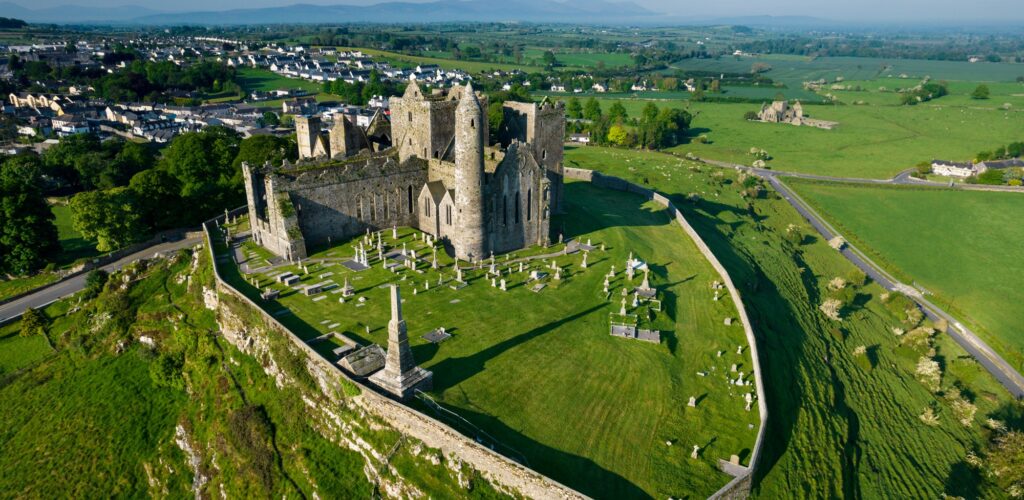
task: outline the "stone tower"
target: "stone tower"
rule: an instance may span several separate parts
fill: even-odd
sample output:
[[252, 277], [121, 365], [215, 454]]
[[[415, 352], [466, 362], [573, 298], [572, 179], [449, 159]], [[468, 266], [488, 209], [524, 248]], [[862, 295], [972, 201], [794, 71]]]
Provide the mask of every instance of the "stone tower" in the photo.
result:
[[485, 240], [484, 205], [483, 201], [484, 161], [483, 151], [487, 132], [483, 109], [471, 85], [467, 84], [463, 91], [455, 112], [455, 158], [454, 181], [456, 216], [455, 246], [458, 258], [470, 260], [484, 258]]
[[385, 367], [370, 377], [370, 381], [385, 391], [401, 399], [407, 399], [414, 395], [414, 390], [429, 390], [432, 386], [432, 373], [417, 366], [414, 359], [409, 344], [406, 325], [402, 315], [401, 299], [398, 285], [392, 285], [390, 293], [391, 301], [391, 319], [388, 325], [389, 336], [386, 356]]
[[299, 158], [311, 158], [315, 156], [314, 150], [321, 130], [321, 121], [319, 117], [315, 116], [297, 116], [294, 118], [299, 154]]

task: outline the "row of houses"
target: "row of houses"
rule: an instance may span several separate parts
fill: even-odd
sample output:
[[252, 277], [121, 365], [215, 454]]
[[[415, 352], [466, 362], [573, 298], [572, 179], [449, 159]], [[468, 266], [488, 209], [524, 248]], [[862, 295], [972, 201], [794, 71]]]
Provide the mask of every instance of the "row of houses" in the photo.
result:
[[967, 178], [972, 176], [979, 175], [990, 169], [1024, 168], [1024, 160], [1017, 158], [1012, 159], [996, 160], [990, 160], [976, 163], [970, 162], [957, 162], [942, 160], [932, 160], [931, 165], [932, 173], [937, 175], [960, 178]]

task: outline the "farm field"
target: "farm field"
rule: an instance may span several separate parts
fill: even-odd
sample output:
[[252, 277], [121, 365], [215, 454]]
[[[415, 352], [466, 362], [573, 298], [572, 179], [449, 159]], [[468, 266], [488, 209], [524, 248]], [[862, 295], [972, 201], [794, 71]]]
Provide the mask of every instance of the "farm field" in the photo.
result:
[[[448, 288], [453, 276], [447, 256], [441, 259], [446, 284], [437, 286], [438, 274], [424, 262], [425, 274], [402, 271], [401, 290], [413, 353], [420, 364], [434, 372], [434, 399], [469, 422], [447, 421], [463, 431], [495, 444], [497, 449], [586, 494], [622, 498], [692, 494], [705, 497], [729, 481], [717, 468], [717, 460], [735, 454], [747, 461], [757, 430], [757, 412], [746, 412], [741, 394], [754, 389], [727, 385], [731, 363], [750, 375], [749, 350], [736, 351], [747, 342], [737, 322], [725, 327], [724, 318], [736, 314], [729, 300], [714, 301], [709, 285], [717, 276], [682, 230], [657, 206], [634, 196], [574, 182], [565, 186], [569, 215], [552, 221], [570, 237], [607, 247], [590, 253], [588, 269], [580, 269], [581, 254], [555, 258], [565, 271], [562, 281], [552, 280], [548, 268], [547, 288], [535, 293], [522, 283], [529, 271], [508, 274], [509, 292], [493, 289], [482, 271], [466, 271], [469, 286], [457, 291]], [[374, 262], [373, 270], [348, 274], [341, 265], [311, 269], [303, 284], [318, 282], [326, 271], [339, 286], [347, 276], [364, 304], [352, 299], [341, 305], [330, 291], [319, 301], [289, 290], [268, 307], [280, 320], [306, 338], [336, 330], [360, 341], [386, 345], [388, 310], [387, 290], [379, 285], [397, 279]], [[662, 311], [653, 311], [653, 326], [663, 332], [661, 345], [609, 336], [609, 314], [618, 311], [625, 279], [623, 265], [630, 252], [651, 264], [651, 282], [661, 293]], [[386, 231], [383, 241], [391, 247], [422, 248], [409, 229], [401, 229], [401, 244]], [[421, 335], [442, 326], [454, 337], [440, 344], [427, 343]], [[319, 252], [313, 258], [352, 254], [349, 243]], [[602, 280], [613, 264], [618, 270], [607, 299], [602, 292]], [[314, 344], [328, 358], [335, 344]], [[703, 448], [699, 461], [689, 458], [694, 444]], [[428, 406], [420, 403], [420, 410], [444, 420]], [[690, 396], [699, 399], [696, 409], [686, 408]], [[514, 254], [518, 257], [545, 250], [536, 248]], [[295, 314], [278, 312], [283, 304]], [[545, 269], [538, 261], [531, 268]]]
[[[752, 200], [741, 196], [738, 173], [705, 167], [660, 153], [577, 146], [566, 150], [566, 165], [591, 168], [656, 188], [669, 196], [710, 246], [737, 283], [755, 327], [764, 375], [769, 416], [763, 460], [754, 485], [754, 496], [772, 498], [790, 497], [795, 490], [808, 497], [935, 497], [943, 493], [971, 497], [998, 495], [981, 476], [963, 465], [964, 456], [984, 440], [981, 423], [988, 416], [1011, 419], [1014, 411], [1010, 395], [946, 335], [935, 336], [935, 349], [946, 362], [942, 385], [958, 385], [972, 394], [979, 413], [969, 429], [954, 421], [947, 403], [930, 393], [913, 375], [920, 352], [902, 345], [890, 329], [901, 322], [880, 301], [881, 288], [871, 283], [857, 290], [857, 304], [840, 324], [826, 319], [817, 309], [832, 277], [849, 275], [855, 268], [819, 238], [806, 238], [796, 247], [784, 237], [790, 223], [806, 232], [811, 230], [786, 201], [771, 196]], [[930, 405], [942, 415], [937, 427], [924, 426], [918, 417]], [[863, 344], [874, 357], [871, 363], [850, 353]], [[691, 192], [699, 201], [686, 201]]]
[[759, 56], [729, 57], [725, 56], [714, 59], [687, 59], [673, 63], [673, 68], [717, 72], [749, 73], [753, 64], [761, 62], [771, 65], [772, 69], [764, 75], [792, 87], [799, 88], [803, 82], [821, 79], [833, 82], [837, 76], [850, 80], [868, 80], [884, 77], [905, 75], [909, 78], [919, 79], [927, 75], [936, 80], [987, 81], [1000, 81], [1009, 82], [1024, 74], [1024, 68], [1020, 64], [958, 61], [840, 57], [810, 57], [770, 54]]
[[513, 63], [495, 63], [476, 61], [468, 61], [449, 59], [437, 57], [414, 56], [376, 49], [344, 47], [338, 47], [339, 50], [359, 50], [376, 58], [388, 61], [399, 66], [413, 66], [423, 64], [434, 64], [445, 69], [461, 69], [471, 73], [493, 70], [508, 70], [518, 69], [529, 72], [540, 71], [541, 67], [524, 65], [517, 65]]
[[[704, 144], [694, 141], [671, 148], [671, 152], [681, 155], [690, 152], [700, 157], [749, 165], [755, 159], [748, 153], [753, 146], [765, 150], [774, 158], [767, 164], [776, 170], [845, 177], [889, 178], [923, 161], [934, 159], [969, 160], [978, 152], [1021, 139], [1024, 122], [1024, 109], [1004, 111], [999, 109], [932, 105], [904, 106], [851, 106], [805, 105], [805, 113], [811, 117], [840, 122], [834, 130], [747, 121], [742, 118], [745, 112], [759, 110], [758, 104], [692, 102], [679, 100], [620, 99], [630, 116], [638, 116], [648, 101], [660, 106], [687, 108], [694, 117], [691, 127], [691, 136], [706, 135], [710, 143]], [[606, 111], [615, 99], [599, 98]]]
[[789, 184], [875, 261], [903, 280], [916, 283], [935, 295], [929, 297], [981, 334], [985, 340], [1019, 370], [1024, 370], [1024, 329], [1016, 306], [1024, 301], [1024, 264], [1019, 250], [1024, 247], [1024, 228], [1019, 223], [1019, 214], [1024, 213], [1024, 197], [1016, 193], [983, 192], [846, 185], [807, 182], [794, 179]]

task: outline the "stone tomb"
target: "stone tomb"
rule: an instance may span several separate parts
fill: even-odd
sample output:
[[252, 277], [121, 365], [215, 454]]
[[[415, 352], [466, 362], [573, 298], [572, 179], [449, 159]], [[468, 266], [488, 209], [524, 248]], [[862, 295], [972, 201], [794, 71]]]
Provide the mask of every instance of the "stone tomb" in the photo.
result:
[[431, 343], [438, 344], [452, 337], [452, 335], [446, 332], [444, 328], [440, 327], [429, 332], [421, 337]]

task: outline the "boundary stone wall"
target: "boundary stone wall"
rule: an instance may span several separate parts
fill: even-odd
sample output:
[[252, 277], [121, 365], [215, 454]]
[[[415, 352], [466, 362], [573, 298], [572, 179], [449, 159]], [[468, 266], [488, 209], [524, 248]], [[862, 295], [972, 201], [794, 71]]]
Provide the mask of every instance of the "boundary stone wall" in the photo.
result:
[[[215, 276], [217, 292], [233, 296], [259, 313], [266, 327], [283, 335], [302, 351], [318, 371], [336, 374], [362, 389], [356, 402], [371, 412], [381, 417], [398, 430], [424, 442], [428, 446], [454, 454], [480, 471], [487, 479], [511, 488], [530, 498], [549, 499], [586, 499], [584, 495], [477, 443], [443, 423], [408, 407], [379, 393], [357, 380], [350, 378], [334, 364], [328, 361], [261, 307], [224, 280], [220, 273], [212, 245], [213, 237], [208, 225], [224, 218], [220, 216], [207, 222], [203, 226]], [[602, 188], [635, 193], [664, 206], [692, 240], [719, 275], [728, 290], [736, 308], [750, 348], [756, 385], [760, 423], [748, 466], [743, 474], [736, 477], [709, 497], [713, 499], [744, 498], [748, 496], [752, 485], [753, 474], [759, 458], [768, 416], [755, 336], [740, 295], [727, 271], [682, 214], [667, 197], [655, 191], [635, 185], [623, 179], [590, 170], [567, 167], [563, 170], [566, 178], [585, 181]]]
[[566, 178], [585, 181], [599, 187], [629, 192], [641, 195], [665, 207], [671, 215], [690, 237], [701, 252], [719, 274], [729, 293], [738, 312], [739, 319], [746, 335], [751, 354], [758, 398], [758, 405], [760, 424], [748, 466], [744, 473], [736, 477], [710, 497], [714, 499], [725, 498], [740, 498], [748, 496], [751, 489], [753, 474], [760, 455], [768, 415], [755, 336], [740, 294], [727, 271], [707, 245], [682, 214], [666, 196], [653, 190], [638, 186], [618, 177], [610, 176], [590, 170], [568, 167], [564, 169]]
[[259, 314], [266, 328], [282, 335], [304, 353], [312, 369], [325, 373], [338, 375], [359, 388], [362, 393], [353, 400], [368, 411], [382, 418], [401, 432], [420, 440], [430, 447], [440, 449], [446, 454], [453, 454], [480, 471], [489, 480], [512, 489], [529, 498], [548, 499], [584, 499], [588, 497], [500, 454], [493, 451], [456, 431], [444, 423], [423, 414], [377, 392], [360, 381], [350, 378], [338, 367], [324, 358], [306, 343], [261, 307], [227, 282], [221, 276], [212, 244], [213, 237], [208, 224], [222, 220], [222, 216], [207, 222], [203, 226], [214, 272], [218, 293], [232, 296]]

